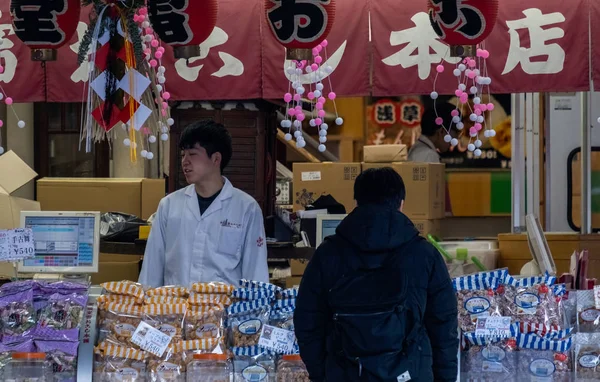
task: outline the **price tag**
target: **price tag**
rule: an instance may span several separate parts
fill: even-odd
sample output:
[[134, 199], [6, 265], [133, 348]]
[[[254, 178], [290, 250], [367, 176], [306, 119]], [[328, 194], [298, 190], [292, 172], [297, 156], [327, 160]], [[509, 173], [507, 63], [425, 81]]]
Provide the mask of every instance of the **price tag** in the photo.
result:
[[596, 309], [600, 310], [600, 285], [595, 285], [593, 291], [594, 295], [595, 305]]
[[497, 317], [481, 317], [477, 319], [476, 333], [475, 333], [477, 337], [505, 337], [503, 338], [511, 337], [511, 317]]
[[165, 334], [143, 321], [142, 321], [136, 329], [130, 341], [139, 346], [143, 350], [151, 353], [161, 358], [170, 343], [172, 338], [168, 335]]
[[0, 261], [10, 262], [19, 261], [24, 259], [33, 258], [35, 255], [35, 249], [32, 230], [28, 228], [19, 228], [21, 229], [5, 230], [0, 231]]
[[264, 325], [262, 329], [258, 344], [258, 345], [270, 350], [283, 354], [292, 353], [296, 339], [293, 331], [283, 329], [267, 325]]

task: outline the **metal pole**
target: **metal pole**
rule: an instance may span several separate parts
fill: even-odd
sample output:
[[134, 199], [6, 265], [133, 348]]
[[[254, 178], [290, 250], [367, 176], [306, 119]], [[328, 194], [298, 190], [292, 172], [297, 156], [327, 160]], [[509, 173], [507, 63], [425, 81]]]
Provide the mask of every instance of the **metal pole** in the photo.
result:
[[526, 149], [525, 162], [526, 173], [525, 177], [526, 185], [526, 213], [533, 213], [535, 208], [534, 205], [535, 202], [534, 167], [535, 156], [533, 144], [534, 139], [533, 134], [533, 93], [525, 93], [525, 145]]
[[588, 105], [589, 99], [589, 92], [581, 92], [581, 177], [581, 234], [590, 234], [592, 230], [591, 213], [591, 133], [589, 117], [589, 109]]
[[527, 211], [535, 214], [539, 219], [540, 215], [540, 169], [541, 171], [540, 157], [540, 93], [533, 93], [532, 128], [533, 126], [532, 137], [533, 152], [529, 156], [532, 166], [533, 200], [533, 209]]
[[511, 167], [512, 189], [512, 207], [511, 216], [513, 233], [522, 233], [525, 229], [525, 185], [524, 172], [525, 162], [524, 153], [525, 133], [524, 129], [525, 123], [525, 115], [524, 111], [525, 99], [525, 94], [511, 94], [511, 113], [512, 117], [511, 130], [512, 141], [511, 150]]

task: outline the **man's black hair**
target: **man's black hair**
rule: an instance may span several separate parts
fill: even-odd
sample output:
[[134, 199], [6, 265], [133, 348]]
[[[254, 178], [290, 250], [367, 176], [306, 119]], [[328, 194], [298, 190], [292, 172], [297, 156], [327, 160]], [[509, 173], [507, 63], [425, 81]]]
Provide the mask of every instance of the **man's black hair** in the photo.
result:
[[[435, 121], [438, 116], [443, 119], [443, 124], [446, 128], [450, 128], [452, 120], [451, 112], [457, 107], [447, 102], [438, 103], [435, 110], [432, 105], [432, 107], [427, 108], [424, 113], [421, 120], [421, 130], [423, 135], [430, 137], [434, 136], [437, 131], [443, 127], [435, 123]], [[436, 110], [437, 108], [437, 116], [436, 114]]]
[[221, 164], [221, 172], [226, 168], [232, 156], [232, 140], [231, 136], [227, 130], [223, 125], [212, 120], [203, 120], [189, 125], [184, 129], [181, 135], [179, 145], [179, 150], [191, 149], [198, 145], [206, 150], [208, 157], [210, 157], [215, 153], [220, 153], [222, 157]]
[[406, 193], [405, 186], [401, 176], [396, 171], [389, 167], [368, 169], [361, 173], [356, 179], [354, 186], [354, 197], [357, 202], [358, 206], [367, 205], [382, 205], [387, 206], [393, 209], [399, 209], [403, 200], [405, 199]]

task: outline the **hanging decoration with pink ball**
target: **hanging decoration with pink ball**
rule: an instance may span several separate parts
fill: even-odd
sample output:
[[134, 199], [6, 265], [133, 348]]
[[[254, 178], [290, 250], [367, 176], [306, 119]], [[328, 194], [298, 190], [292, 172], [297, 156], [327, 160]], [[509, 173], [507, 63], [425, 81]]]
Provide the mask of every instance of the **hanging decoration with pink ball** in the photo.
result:
[[[81, 42], [79, 53], [79, 64], [89, 61], [89, 77], [84, 98], [86, 106], [82, 128], [82, 137], [87, 152], [91, 151], [93, 142], [104, 140], [121, 141], [130, 149], [130, 157], [133, 162], [137, 160], [138, 154], [143, 158], [151, 160], [155, 157], [157, 137], [164, 141], [168, 140], [169, 127], [175, 123], [169, 114], [168, 101], [171, 96], [166, 90], [166, 70], [162, 63], [162, 57], [165, 51], [156, 37], [148, 19], [148, 11], [145, 5], [145, 0], [133, 0], [125, 2], [110, 0], [84, 0], [84, 5], [93, 5], [90, 24]], [[125, 133], [125, 138], [119, 138], [122, 129], [113, 129], [120, 125]]]
[[178, 59], [182, 58], [187, 59], [200, 56], [200, 44], [207, 40], [213, 31], [216, 25], [218, 12], [218, 0], [148, 0], [149, 20], [155, 32], [162, 42], [173, 47], [174, 51], [174, 56]]
[[[285, 47], [287, 60], [285, 70], [289, 79], [288, 92], [284, 94], [283, 98], [286, 103], [286, 111], [285, 118], [281, 122], [281, 127], [288, 130], [284, 138], [289, 141], [295, 138], [297, 147], [302, 148], [307, 145], [302, 133], [302, 127], [306, 122], [311, 127], [318, 129], [320, 143], [317, 149], [321, 152], [326, 151], [327, 133], [329, 127], [325, 120], [326, 115], [325, 106], [328, 101], [332, 101], [336, 115], [335, 123], [339, 126], [343, 124], [343, 119], [339, 117], [335, 104], [336, 94], [333, 90], [330, 75], [334, 69], [328, 65], [323, 65], [328, 60], [327, 49], [328, 43], [326, 39], [333, 25], [335, 18], [335, 0], [265, 0], [266, 20], [273, 35], [279, 43]], [[328, 89], [322, 81], [326, 77]]]
[[[14, 103], [13, 98], [9, 96], [0, 84], [0, 102], [4, 102], [6, 104], [7, 108], [16, 118], [17, 122], [17, 126], [21, 129], [26, 128], [26, 123], [20, 119], [13, 105]], [[0, 155], [5, 154], [5, 149], [4, 144], [2, 141], [2, 135], [0, 132]], [[1, 119], [0, 120], [0, 129], [6, 128], [6, 121]], [[0, 74], [4, 73], [4, 68], [0, 63]], [[0, 37], [0, 45], [4, 44], [3, 38], [4, 37]]]
[[27, 46], [31, 49], [31, 60], [36, 61], [55, 61], [57, 57], [57, 50], [68, 43], [76, 32], [80, 17], [81, 7], [81, 0], [11, 0], [10, 8], [15, 35]]
[[[452, 120], [449, 127], [444, 125], [444, 120], [441, 116], [436, 119], [436, 123], [444, 128], [447, 133], [443, 139], [455, 147], [459, 141], [450, 134], [452, 127], [461, 132], [468, 127], [469, 142], [467, 148], [476, 157], [481, 156], [481, 134], [487, 138], [495, 136], [496, 132], [491, 125], [491, 112], [494, 108], [494, 104], [483, 102], [484, 97], [490, 100], [490, 86], [492, 79], [488, 76], [487, 61], [490, 56], [484, 41], [492, 31], [496, 23], [498, 15], [498, 0], [471, 0], [467, 2], [460, 0], [427, 0], [429, 17], [433, 29], [443, 42], [448, 43], [450, 50], [450, 55], [461, 59], [452, 70], [452, 75], [456, 78], [457, 86], [454, 92], [457, 99], [456, 108], [452, 113]], [[434, 109], [439, 95], [436, 89], [437, 78], [445, 72], [445, 66], [441, 64], [436, 67], [433, 91], [430, 96], [434, 101]], [[469, 115], [466, 126], [460, 115]]]

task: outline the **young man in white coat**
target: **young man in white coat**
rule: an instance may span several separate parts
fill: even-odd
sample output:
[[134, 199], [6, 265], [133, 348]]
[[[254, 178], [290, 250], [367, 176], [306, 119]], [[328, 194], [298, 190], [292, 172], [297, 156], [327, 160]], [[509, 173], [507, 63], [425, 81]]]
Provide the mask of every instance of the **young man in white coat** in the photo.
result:
[[173, 193], [161, 200], [152, 226], [145, 253], [139, 283], [153, 287], [172, 285], [188, 286], [192, 283], [218, 281], [236, 285], [241, 278], [268, 282], [267, 250], [262, 212], [256, 201], [249, 195], [234, 187], [222, 174], [232, 155], [232, 139], [225, 127], [213, 121], [201, 121], [188, 126], [182, 133], [179, 144], [182, 156], [182, 168], [189, 186]]

